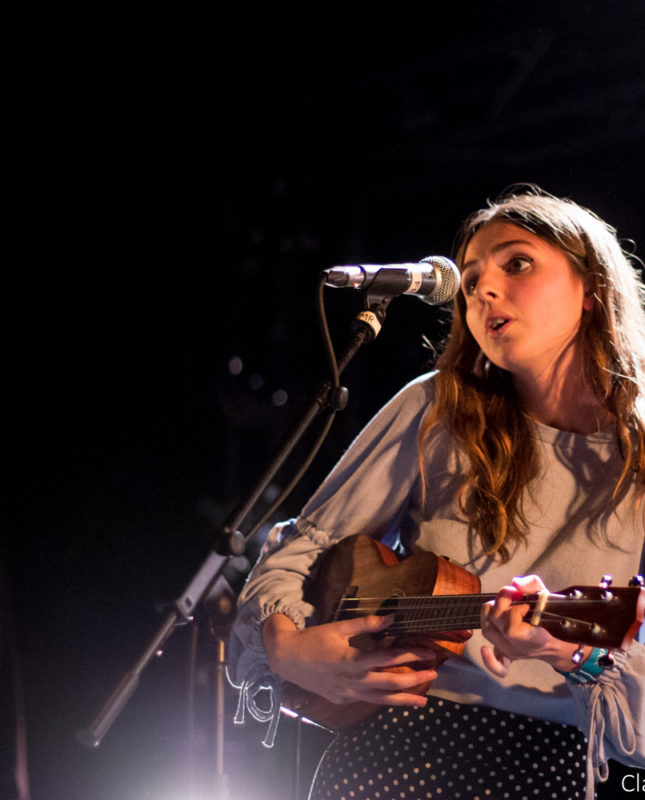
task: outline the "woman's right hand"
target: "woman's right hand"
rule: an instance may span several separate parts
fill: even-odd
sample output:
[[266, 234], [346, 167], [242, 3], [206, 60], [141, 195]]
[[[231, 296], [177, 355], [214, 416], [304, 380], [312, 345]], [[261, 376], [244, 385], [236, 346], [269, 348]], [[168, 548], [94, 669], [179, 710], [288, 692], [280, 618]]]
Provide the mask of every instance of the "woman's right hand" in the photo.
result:
[[[350, 645], [350, 639], [361, 634], [376, 633], [384, 630], [394, 621], [394, 616], [367, 616], [300, 629], [286, 616], [277, 613], [264, 621], [263, 637], [269, 665], [273, 671], [282, 678], [319, 695], [334, 703], [362, 701], [387, 705], [422, 707], [426, 705], [426, 698], [408, 691], [414, 687], [436, 679], [436, 670], [425, 667], [438, 659], [434, 649], [419, 647], [385, 647], [366, 651]], [[421, 661], [424, 669], [392, 672], [387, 669]]]

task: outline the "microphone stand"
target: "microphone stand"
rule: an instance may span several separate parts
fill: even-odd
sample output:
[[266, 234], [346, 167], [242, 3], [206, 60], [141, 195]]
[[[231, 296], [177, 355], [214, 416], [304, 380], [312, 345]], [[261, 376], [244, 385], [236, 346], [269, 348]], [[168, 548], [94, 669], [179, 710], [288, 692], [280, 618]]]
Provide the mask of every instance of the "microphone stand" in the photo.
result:
[[[76, 734], [80, 743], [91, 748], [97, 748], [137, 687], [142, 673], [154, 655], [162, 655], [164, 646], [176, 628], [191, 622], [193, 613], [206, 594], [216, 595], [220, 592], [229, 596], [232, 591], [222, 572], [229, 560], [244, 553], [246, 543], [255, 530], [245, 536], [238, 530], [278, 471], [319, 413], [328, 408], [332, 415], [346, 407], [348, 395], [346, 388], [328, 381], [319, 388], [318, 393], [294, 430], [258, 482], [246, 501], [223, 529], [215, 544], [183, 592], [174, 602], [172, 610], [133, 666], [124, 676], [90, 725]], [[365, 296], [368, 308], [358, 314], [352, 325], [352, 340], [338, 363], [337, 376], [342, 373], [363, 344], [371, 342], [379, 332], [391, 298]], [[219, 793], [215, 795], [225, 800], [228, 796], [227, 778], [224, 773], [221, 754], [222, 731], [224, 719], [223, 713], [216, 713], [216, 740], [219, 744], [215, 780]], [[221, 637], [218, 644], [217, 676], [223, 684], [225, 657]], [[215, 691], [220, 702], [223, 696], [221, 686]]]

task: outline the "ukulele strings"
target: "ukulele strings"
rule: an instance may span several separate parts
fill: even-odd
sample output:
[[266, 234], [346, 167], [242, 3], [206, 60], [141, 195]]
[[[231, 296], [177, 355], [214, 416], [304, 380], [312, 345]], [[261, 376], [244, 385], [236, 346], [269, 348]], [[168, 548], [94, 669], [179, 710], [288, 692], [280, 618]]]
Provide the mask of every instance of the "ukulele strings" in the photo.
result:
[[[454, 616], [428, 621], [395, 621], [382, 632], [386, 634], [393, 633], [429, 633], [442, 631], [475, 629], [480, 627], [480, 615], [462, 616], [463, 617]], [[546, 612], [542, 616], [542, 621], [562, 621], [564, 617]]]
[[[481, 606], [485, 601], [495, 599], [496, 594], [486, 595], [473, 595], [419, 596], [407, 596], [403, 598], [392, 598], [392, 607], [390, 611], [387, 606], [388, 598], [379, 597], [343, 598], [338, 607], [338, 612], [358, 612], [362, 615], [384, 613], [394, 613], [399, 617], [387, 628], [387, 632], [403, 632], [407, 633], [465, 629], [479, 627]], [[537, 604], [537, 599], [528, 597], [524, 600], [514, 601], [513, 605], [527, 605], [531, 608]], [[546, 611], [541, 615], [544, 620], [562, 621], [563, 616]]]

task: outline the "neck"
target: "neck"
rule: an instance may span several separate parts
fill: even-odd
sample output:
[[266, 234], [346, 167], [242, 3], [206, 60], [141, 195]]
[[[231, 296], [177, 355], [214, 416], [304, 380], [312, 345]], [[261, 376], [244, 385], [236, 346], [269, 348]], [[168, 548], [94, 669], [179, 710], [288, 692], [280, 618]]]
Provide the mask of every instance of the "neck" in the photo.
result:
[[537, 422], [562, 430], [585, 434], [595, 433], [608, 426], [612, 420], [612, 416], [591, 390], [580, 371], [567, 370], [567, 376], [558, 375], [556, 370], [546, 375], [515, 374], [514, 379], [515, 388], [522, 400], [529, 416]]

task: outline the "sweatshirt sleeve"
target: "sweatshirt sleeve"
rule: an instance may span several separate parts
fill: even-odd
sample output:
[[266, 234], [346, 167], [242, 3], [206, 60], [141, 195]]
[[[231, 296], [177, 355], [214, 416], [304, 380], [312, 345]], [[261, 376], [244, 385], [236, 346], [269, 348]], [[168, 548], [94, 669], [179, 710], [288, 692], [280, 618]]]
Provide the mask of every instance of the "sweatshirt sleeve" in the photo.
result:
[[[256, 719], [270, 723], [265, 740], [267, 747], [272, 745], [279, 715], [280, 681], [271, 673], [264, 649], [261, 630], [264, 619], [273, 614], [286, 614], [298, 628], [305, 627], [314, 610], [303, 598], [303, 583], [321, 554], [344, 537], [358, 533], [380, 538], [395, 524], [405, 510], [411, 490], [419, 476], [417, 445], [419, 425], [431, 399], [431, 375], [425, 375], [407, 385], [384, 406], [362, 431], [297, 518], [278, 524], [272, 529], [250, 574], [238, 601], [238, 615], [230, 636], [228, 673], [230, 682], [240, 691], [236, 721], [242, 724], [246, 710]], [[269, 709], [259, 707], [254, 698], [263, 690], [270, 692]]]
[[613, 759], [629, 766], [645, 768], [645, 645], [635, 641], [627, 652], [614, 651], [615, 664], [612, 668], [603, 670], [597, 680], [589, 683], [574, 684], [567, 682], [574, 698], [578, 725], [589, 740], [587, 757], [588, 797], [593, 795], [593, 778], [602, 782], [608, 779], [608, 760]]

